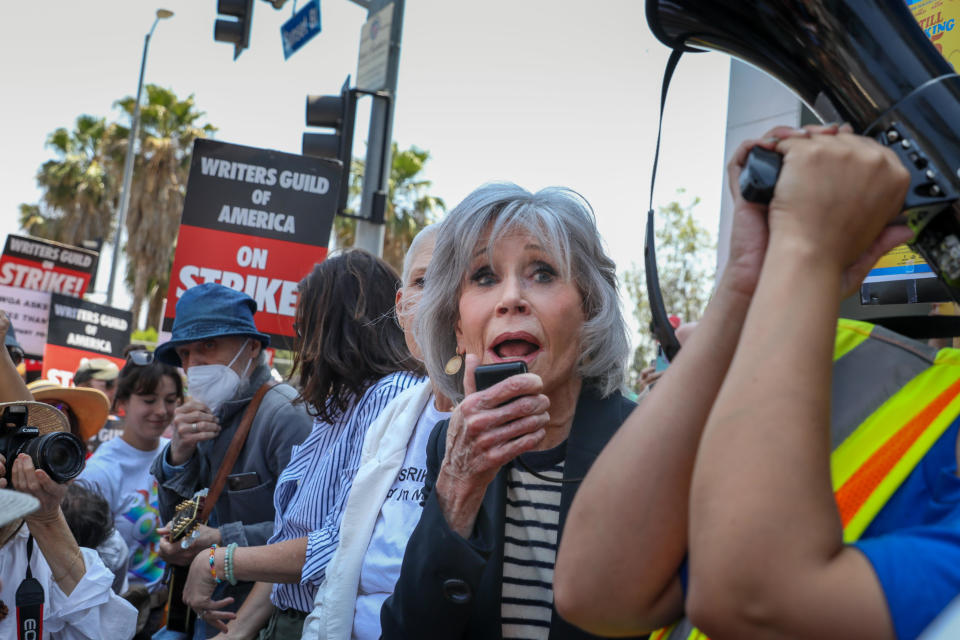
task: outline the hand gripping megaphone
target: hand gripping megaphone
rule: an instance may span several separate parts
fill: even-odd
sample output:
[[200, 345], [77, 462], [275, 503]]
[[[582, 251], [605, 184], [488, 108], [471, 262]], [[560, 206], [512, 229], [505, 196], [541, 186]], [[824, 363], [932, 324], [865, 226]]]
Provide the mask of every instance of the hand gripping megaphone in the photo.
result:
[[[686, 51], [713, 50], [730, 54], [774, 76], [791, 89], [825, 122], [848, 122], [858, 133], [872, 137], [894, 151], [911, 175], [911, 182], [902, 213], [915, 235], [910, 245], [945, 283], [955, 302], [960, 300], [960, 77], [929, 41], [903, 0], [646, 0], [646, 17], [653, 34], [669, 47]], [[754, 201], [769, 201], [779, 168], [779, 156], [754, 148], [740, 180], [745, 196]]]

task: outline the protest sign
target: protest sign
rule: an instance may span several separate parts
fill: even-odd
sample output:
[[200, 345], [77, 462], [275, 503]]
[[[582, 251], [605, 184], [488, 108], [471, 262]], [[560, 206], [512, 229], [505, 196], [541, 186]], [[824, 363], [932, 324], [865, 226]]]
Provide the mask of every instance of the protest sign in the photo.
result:
[[112, 308], [57, 294], [52, 294], [50, 306], [46, 346], [43, 355], [42, 377], [66, 386], [71, 384], [74, 373], [84, 359], [105, 358], [112, 360], [120, 367], [124, 366], [123, 350], [129, 344], [132, 319], [132, 314], [128, 311]]
[[90, 288], [98, 260], [98, 252], [37, 238], [9, 234], [0, 261], [0, 285], [4, 285], [80, 297]]
[[26, 356], [38, 359], [42, 356], [46, 341], [48, 321], [48, 312], [51, 296], [49, 292], [29, 290], [17, 287], [0, 286], [0, 309], [6, 312], [14, 328], [17, 340], [23, 349]]
[[172, 326], [177, 298], [187, 289], [205, 282], [216, 282], [247, 293], [256, 301], [258, 308], [255, 320], [259, 330], [270, 335], [276, 347], [288, 349], [294, 334], [293, 320], [297, 299], [297, 284], [316, 263], [324, 259], [338, 201], [340, 167], [337, 162], [201, 139], [194, 142], [190, 173], [164, 315], [162, 330], [169, 331]]

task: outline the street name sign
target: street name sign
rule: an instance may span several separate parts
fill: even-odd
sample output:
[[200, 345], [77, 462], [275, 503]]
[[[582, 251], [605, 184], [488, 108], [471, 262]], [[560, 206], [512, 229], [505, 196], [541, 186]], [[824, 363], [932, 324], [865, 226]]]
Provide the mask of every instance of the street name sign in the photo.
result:
[[281, 36], [285, 61], [310, 40], [321, 32], [320, 0], [310, 0], [307, 4], [281, 26]]

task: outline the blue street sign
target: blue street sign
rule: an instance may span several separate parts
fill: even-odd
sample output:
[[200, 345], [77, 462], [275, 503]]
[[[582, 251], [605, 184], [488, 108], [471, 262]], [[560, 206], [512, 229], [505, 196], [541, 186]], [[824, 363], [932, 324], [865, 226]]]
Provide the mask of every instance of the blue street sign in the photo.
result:
[[321, 31], [320, 0], [310, 0], [303, 8], [296, 12], [294, 16], [284, 23], [281, 27], [281, 37], [283, 46], [284, 58], [287, 59]]

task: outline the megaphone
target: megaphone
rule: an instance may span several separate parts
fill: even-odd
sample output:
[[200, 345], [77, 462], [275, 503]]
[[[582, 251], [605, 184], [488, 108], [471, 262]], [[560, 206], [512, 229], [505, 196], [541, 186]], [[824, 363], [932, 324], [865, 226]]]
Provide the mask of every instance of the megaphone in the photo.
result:
[[[960, 146], [960, 77], [929, 41], [903, 0], [646, 0], [646, 17], [652, 33], [668, 47], [689, 51], [711, 50], [727, 53], [764, 71], [791, 88], [824, 122], [847, 122], [860, 134], [871, 136], [895, 152], [912, 177], [903, 213], [915, 236], [910, 245], [945, 283], [953, 299], [960, 302]], [[769, 200], [778, 169], [777, 159], [757, 154], [755, 149], [742, 176], [755, 201]]]

